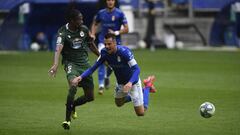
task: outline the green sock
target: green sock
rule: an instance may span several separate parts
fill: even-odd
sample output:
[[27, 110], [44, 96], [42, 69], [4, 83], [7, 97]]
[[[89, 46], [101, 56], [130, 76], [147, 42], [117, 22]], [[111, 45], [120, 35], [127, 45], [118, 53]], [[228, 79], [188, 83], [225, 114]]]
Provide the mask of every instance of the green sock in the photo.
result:
[[77, 91], [77, 87], [73, 86], [69, 89], [69, 90], [67, 98], [66, 109], [66, 121], [71, 121], [71, 113], [74, 106], [73, 104], [74, 102], [74, 97]]

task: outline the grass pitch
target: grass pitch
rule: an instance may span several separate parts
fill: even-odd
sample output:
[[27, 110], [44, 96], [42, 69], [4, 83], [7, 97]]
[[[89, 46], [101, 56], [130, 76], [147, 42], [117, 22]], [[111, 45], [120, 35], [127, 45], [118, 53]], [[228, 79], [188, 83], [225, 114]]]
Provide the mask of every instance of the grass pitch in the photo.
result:
[[[61, 123], [64, 119], [65, 113], [65, 101], [68, 88], [64, 71], [62, 66], [59, 67], [58, 73], [56, 78], [49, 78], [47, 72], [52, 63], [53, 53], [46, 52], [32, 53], [4, 53], [0, 54], [0, 115], [0, 135], [135, 135], [236, 135], [240, 135], [240, 128], [240, 52], [204, 52], [176, 51], [158, 50], [155, 52], [150, 52], [146, 50], [138, 50], [133, 52], [141, 69], [141, 79], [153, 74], [157, 77], [155, 84], [158, 92], [150, 95], [150, 106], [147, 114], [143, 117], [137, 117], [134, 112], [132, 103], [126, 104], [120, 108], [115, 107], [113, 96], [114, 83], [115, 79], [113, 74], [111, 77], [111, 88], [101, 96], [97, 94], [97, 72], [94, 73], [95, 89], [95, 101], [77, 108], [79, 119], [73, 120], [70, 131], [66, 131], [61, 127]], [[212, 118], [206, 119], [201, 117], [199, 113], [199, 105], [206, 101], [212, 102], [216, 108], [216, 114]], [[91, 58], [92, 64], [96, 57], [91, 54]], [[81, 95], [82, 91], [79, 89], [77, 95]]]

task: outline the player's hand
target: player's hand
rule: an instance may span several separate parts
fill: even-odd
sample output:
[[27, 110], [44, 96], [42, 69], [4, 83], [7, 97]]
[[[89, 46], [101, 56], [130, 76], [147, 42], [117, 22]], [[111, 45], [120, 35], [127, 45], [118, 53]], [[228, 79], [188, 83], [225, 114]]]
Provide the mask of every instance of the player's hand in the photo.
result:
[[54, 64], [50, 69], [48, 72], [51, 77], [55, 77], [57, 72], [58, 65], [56, 65]]
[[133, 83], [129, 82], [128, 83], [124, 85], [123, 90], [124, 93], [128, 93], [132, 88], [132, 84]]
[[110, 33], [116, 36], [120, 35], [120, 31], [113, 31], [112, 29], [108, 29], [108, 33]]
[[114, 31], [110, 29], [108, 29], [108, 33], [114, 34]]
[[114, 35], [115, 35], [114, 31], [110, 29], [108, 29], [108, 33], [110, 33]]
[[73, 85], [75, 86], [79, 85], [78, 84], [82, 79], [82, 77], [80, 76], [76, 77], [72, 80]]

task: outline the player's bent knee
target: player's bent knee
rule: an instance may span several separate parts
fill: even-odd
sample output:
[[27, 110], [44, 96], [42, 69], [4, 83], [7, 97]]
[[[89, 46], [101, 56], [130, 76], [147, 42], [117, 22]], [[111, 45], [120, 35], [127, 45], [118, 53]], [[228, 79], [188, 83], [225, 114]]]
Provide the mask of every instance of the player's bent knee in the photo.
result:
[[117, 107], [119, 107], [123, 106], [125, 102], [124, 103], [124, 98], [115, 98], [115, 103]]
[[117, 107], [119, 107], [123, 106], [123, 104], [115, 103]]
[[94, 97], [88, 97], [87, 100], [87, 102], [91, 102], [94, 101]]
[[120, 102], [115, 102], [116, 106], [119, 107], [123, 106], [125, 104]]
[[143, 105], [139, 106], [136, 106], [134, 107], [136, 115], [139, 116], [144, 116], [144, 112], [145, 113]]
[[144, 116], [144, 112], [142, 113], [143, 112], [139, 113], [136, 113], [138, 117], [139, 116]]

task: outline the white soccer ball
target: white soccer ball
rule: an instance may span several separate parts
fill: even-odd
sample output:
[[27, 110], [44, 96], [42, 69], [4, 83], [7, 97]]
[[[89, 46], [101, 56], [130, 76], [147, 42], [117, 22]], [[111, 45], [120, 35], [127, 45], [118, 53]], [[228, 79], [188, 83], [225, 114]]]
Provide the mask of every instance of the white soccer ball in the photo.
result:
[[200, 111], [200, 115], [205, 118], [209, 118], [213, 116], [215, 112], [215, 107], [212, 103], [208, 102], [203, 102], [205, 103], [201, 104], [199, 109]]
[[33, 51], [39, 51], [40, 49], [40, 45], [37, 43], [35, 42], [30, 45], [30, 49]]
[[181, 41], [177, 41], [175, 44], [175, 45], [177, 49], [181, 49], [184, 48], [184, 43]]
[[147, 45], [146, 45], [145, 41], [141, 40], [138, 42], [138, 47], [142, 49], [145, 49]]

